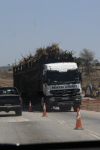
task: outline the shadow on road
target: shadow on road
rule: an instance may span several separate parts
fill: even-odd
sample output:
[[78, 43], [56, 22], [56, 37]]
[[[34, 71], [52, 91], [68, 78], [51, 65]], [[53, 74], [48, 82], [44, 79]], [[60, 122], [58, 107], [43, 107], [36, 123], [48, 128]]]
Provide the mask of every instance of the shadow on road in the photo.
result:
[[[74, 112], [74, 110], [73, 109], [69, 110], [62, 111], [58, 108], [59, 109], [53, 108], [51, 110], [47, 110], [46, 108], [46, 112]], [[40, 112], [43, 112], [43, 110], [39, 110], [35, 108], [34, 109], [33, 107], [31, 112], [38, 112], [36, 111]], [[25, 112], [29, 112], [29, 107], [25, 108], [23, 108], [22, 111]]]
[[16, 116], [16, 114], [0, 114], [0, 117], [12, 117]]

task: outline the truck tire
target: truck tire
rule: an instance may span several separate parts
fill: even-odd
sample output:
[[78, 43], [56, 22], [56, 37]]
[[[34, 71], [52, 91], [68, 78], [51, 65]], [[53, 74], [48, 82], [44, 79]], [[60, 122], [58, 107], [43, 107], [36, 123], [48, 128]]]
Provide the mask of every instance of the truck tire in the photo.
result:
[[35, 110], [38, 111], [43, 111], [43, 106], [40, 104], [36, 104], [35, 106]]
[[46, 111], [50, 112], [51, 111], [51, 107], [47, 107], [46, 110]]
[[39, 111], [43, 111], [43, 107], [40, 103], [39, 106]]
[[40, 98], [38, 95], [37, 100], [36, 106], [35, 106], [37, 111], [43, 111], [43, 107], [41, 101], [41, 96]]
[[71, 110], [71, 106], [69, 105], [67, 108], [68, 112], [69, 111]]
[[67, 108], [64, 106], [60, 106], [60, 111], [66, 111]]
[[76, 105], [74, 105], [74, 112], [77, 112], [77, 108], [81, 109], [80, 108], [80, 105], [78, 104]]
[[22, 109], [18, 109], [17, 111], [16, 109], [16, 115], [18, 116], [22, 116]]
[[74, 112], [77, 112], [77, 108], [78, 107], [74, 106]]

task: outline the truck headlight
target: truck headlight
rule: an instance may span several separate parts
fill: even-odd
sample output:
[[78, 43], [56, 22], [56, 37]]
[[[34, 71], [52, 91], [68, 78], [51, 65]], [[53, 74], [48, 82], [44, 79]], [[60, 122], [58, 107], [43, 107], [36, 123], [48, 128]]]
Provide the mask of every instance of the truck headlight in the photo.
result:
[[75, 91], [77, 95], [78, 94], [80, 93], [80, 89], [76, 89]]
[[55, 99], [54, 98], [50, 98], [50, 101], [55, 101]]

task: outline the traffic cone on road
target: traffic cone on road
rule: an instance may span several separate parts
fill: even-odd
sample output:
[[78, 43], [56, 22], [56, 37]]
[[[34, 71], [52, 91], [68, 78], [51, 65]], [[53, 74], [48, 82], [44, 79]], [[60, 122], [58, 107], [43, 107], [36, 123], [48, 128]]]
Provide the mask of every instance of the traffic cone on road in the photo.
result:
[[75, 129], [83, 130], [81, 122], [81, 117], [80, 112], [78, 107], [77, 109], [77, 113], [76, 124], [76, 128]]
[[31, 100], [29, 103], [29, 110], [31, 113]]
[[44, 102], [43, 109], [43, 115], [41, 116], [47, 116], [46, 113], [46, 107]]

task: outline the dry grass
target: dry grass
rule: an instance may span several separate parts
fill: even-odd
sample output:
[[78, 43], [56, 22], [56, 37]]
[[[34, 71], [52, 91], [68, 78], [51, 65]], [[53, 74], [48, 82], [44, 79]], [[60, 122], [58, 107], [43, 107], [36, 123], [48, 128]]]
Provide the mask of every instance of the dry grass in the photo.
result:
[[1, 87], [6, 86], [13, 87], [13, 71], [0, 71], [0, 86], [3, 86]]
[[[91, 73], [90, 78], [86, 76], [85, 77], [84, 68], [83, 69], [83, 73], [82, 76], [83, 74], [83, 78], [82, 89], [84, 89], [85, 89], [88, 83], [91, 83], [93, 87], [95, 93], [96, 92], [100, 92], [100, 86], [99, 88], [100, 84], [100, 66], [92, 67], [95, 69], [98, 69], [94, 71], [96, 72]], [[82, 71], [82, 67], [79, 67], [79, 70]], [[85, 94], [85, 91], [83, 90], [82, 93]]]

